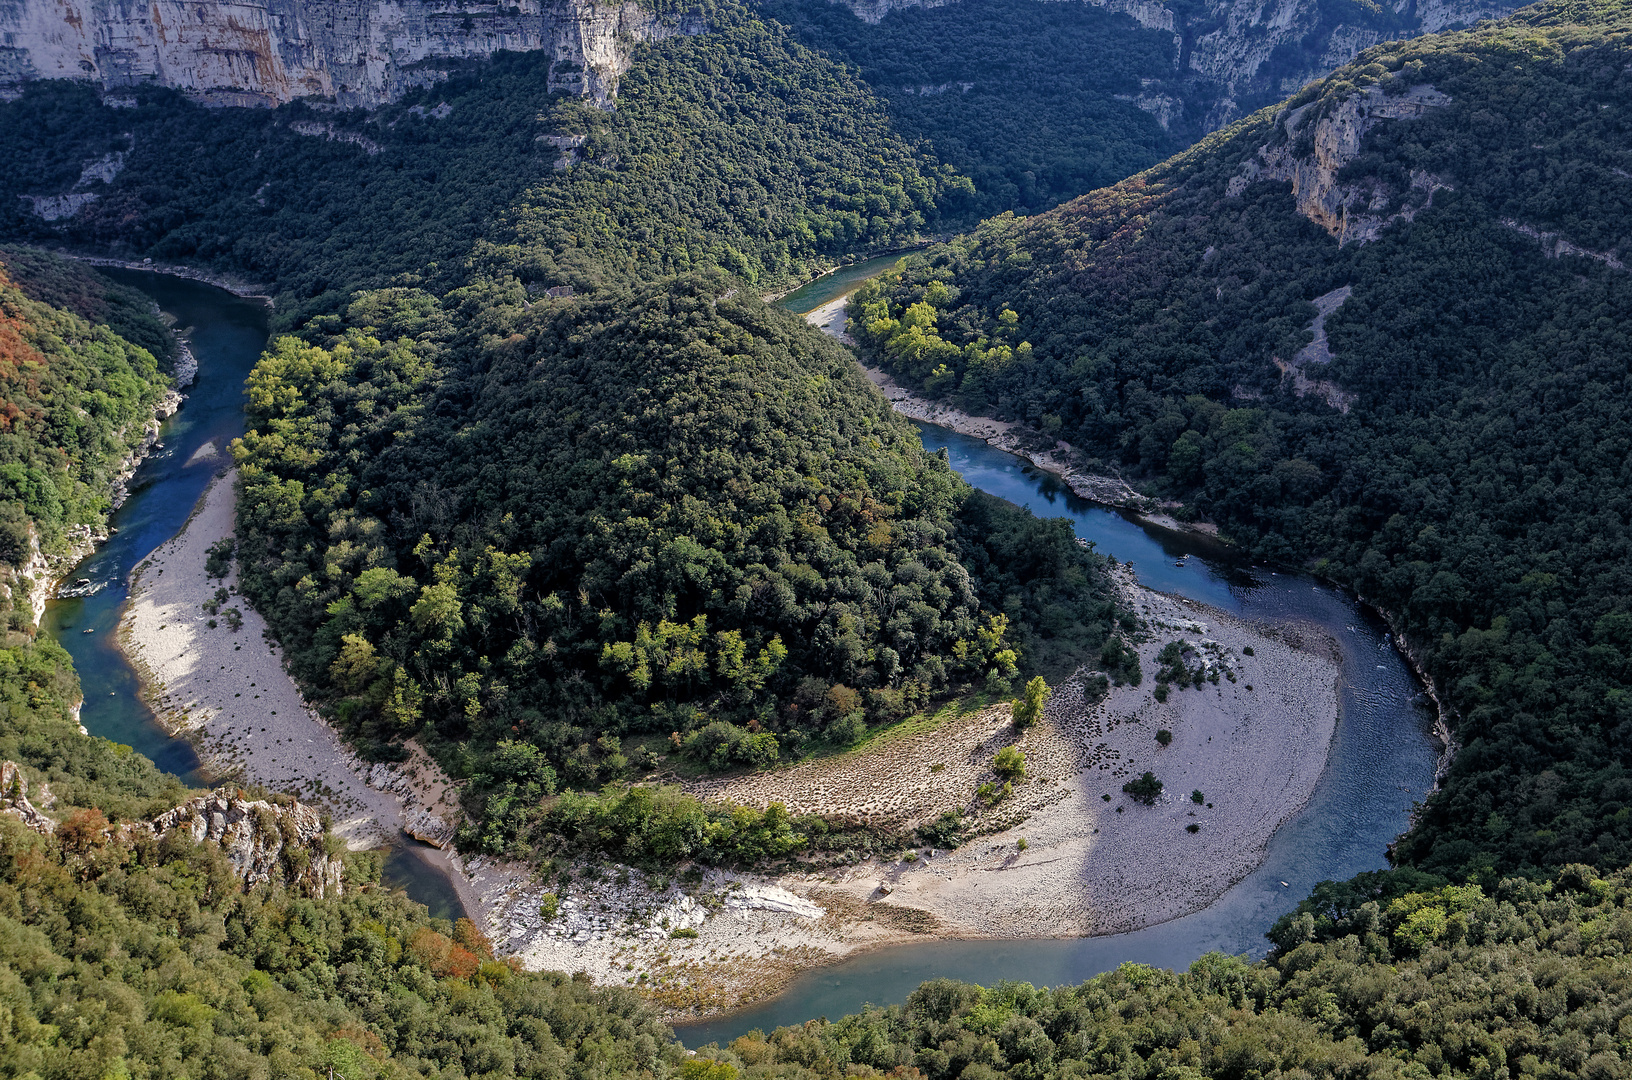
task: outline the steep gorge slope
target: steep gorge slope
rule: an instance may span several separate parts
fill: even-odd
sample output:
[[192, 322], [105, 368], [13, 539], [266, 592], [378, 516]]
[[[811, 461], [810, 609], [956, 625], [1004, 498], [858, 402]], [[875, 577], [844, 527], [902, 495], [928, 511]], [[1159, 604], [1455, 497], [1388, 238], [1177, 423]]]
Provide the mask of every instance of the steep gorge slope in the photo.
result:
[[[1171, 95], [1188, 96], [1181, 88], [1184, 82], [1207, 85], [1205, 112], [1190, 119], [1208, 131], [1221, 127], [1263, 104], [1298, 90], [1303, 84], [1349, 62], [1364, 49], [1385, 41], [1439, 32], [1505, 16], [1521, 5], [1505, 0], [1398, 0], [1388, 5], [1335, 2], [1331, 0], [1209, 0], [1204, 4], [1162, 3], [1157, 0], [1079, 0], [1084, 3], [1127, 16], [1144, 28], [1172, 36], [1174, 75], [1152, 71], [1147, 82], [1158, 85], [1140, 106], [1162, 112], [1180, 105]], [[894, 10], [948, 8], [967, 0], [837, 0], [869, 24], [879, 24]], [[1048, 20], [1058, 6], [1078, 0], [1052, 0], [1039, 6]]]
[[1632, 714], [1627, 714], [1629, 487], [1625, 438], [1632, 199], [1625, 146], [1629, 18], [1623, 4], [1540, 5], [1489, 28], [1375, 48], [1282, 106], [1259, 113], [1158, 168], [1030, 221], [1002, 220], [908, 265], [901, 275], [857, 295], [851, 311], [871, 352], [902, 376], [968, 407], [1023, 418], [1188, 505], [1260, 555], [1308, 561], [1390, 610], [1437, 686], [1463, 750], [1396, 857], [1422, 865], [1473, 875], [1577, 860], [1616, 866], [1632, 858]]
[[393, 105], [334, 112], [299, 102], [274, 110], [201, 108], [174, 91], [145, 87], [128, 90], [129, 107], [111, 107], [86, 86], [36, 82], [0, 110], [0, 237], [206, 266], [268, 284], [278, 293], [280, 316], [292, 320], [344, 306], [352, 290], [391, 283], [421, 285], [440, 293], [486, 273], [513, 274], [535, 289], [578, 288], [718, 265], [766, 286], [798, 279], [848, 256], [912, 244], [966, 199], [970, 185], [894, 133], [878, 101], [851, 75], [737, 4], [703, 4], [710, 32], [639, 45], [615, 112], [550, 87], [554, 62], [547, 53], [507, 54]]

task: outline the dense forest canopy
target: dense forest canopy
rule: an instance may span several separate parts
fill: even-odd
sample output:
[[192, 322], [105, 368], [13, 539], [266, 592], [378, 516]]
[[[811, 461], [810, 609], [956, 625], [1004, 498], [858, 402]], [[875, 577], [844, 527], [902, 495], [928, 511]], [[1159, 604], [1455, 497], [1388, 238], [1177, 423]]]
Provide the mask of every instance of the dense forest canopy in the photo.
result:
[[[70, 267], [61, 260], [0, 250], [0, 561], [15, 567], [29, 561], [31, 549], [64, 554], [72, 538], [82, 539], [106, 522], [116, 470], [141, 442], [155, 405], [170, 382], [153, 353], [121, 336], [107, 324], [113, 322], [157, 344], [171, 337], [167, 328], [136, 299], [107, 280]], [[53, 304], [72, 305], [105, 322], [97, 322]]]
[[[0, 155], [0, 239], [83, 245], [237, 273], [275, 288], [283, 326], [342, 309], [355, 289], [388, 285], [426, 287], [439, 295], [476, 277], [513, 276], [530, 286], [622, 287], [654, 276], [720, 267], [766, 287], [802, 278], [847, 257], [914, 244], [973, 196], [970, 183], [893, 131], [880, 101], [853, 75], [734, 2], [693, 5], [710, 32], [640, 44], [613, 112], [547, 89], [550, 53], [502, 53], [477, 68], [379, 109], [338, 111], [297, 102], [276, 110], [203, 108], [170, 89], [133, 87], [134, 107], [112, 108], [81, 84], [37, 83], [0, 108], [9, 154]], [[44, 221], [23, 197], [73, 191], [84, 163], [108, 155], [122, 162], [114, 180], [83, 185], [96, 198], [68, 220]]]
[[[1344, 70], [1158, 167], [1033, 219], [999, 217], [858, 293], [853, 326], [867, 353], [931, 396], [1027, 422], [1214, 521], [1257, 556], [1309, 563], [1390, 611], [1451, 709], [1462, 752], [1395, 855], [1407, 868], [1324, 885], [1273, 929], [1266, 963], [1207, 957], [1181, 975], [1131, 965], [1076, 988], [925, 986], [906, 1005], [781, 1031], [689, 1059], [633, 997], [495, 962], [472, 927], [440, 925], [379, 889], [371, 857], [350, 859], [346, 896], [316, 901], [274, 886], [244, 892], [208, 847], [127, 844], [78, 826], [41, 838], [0, 817], [0, 1061], [18, 1076], [178, 1076], [741, 1076], [1616, 1076], [1625, 1073], [1629, 880], [1592, 869], [1632, 862], [1632, 610], [1628, 610], [1628, 198], [1628, 7], [1588, 2], [1543, 5], [1503, 24], [1370, 50]], [[972, 494], [861, 379], [845, 351], [752, 295], [826, 262], [901, 245], [987, 208], [1038, 208], [1162, 150], [1150, 119], [1108, 104], [1041, 157], [1057, 114], [1032, 80], [1011, 87], [1036, 117], [996, 150], [971, 137], [1003, 113], [989, 98], [892, 92], [943, 73], [934, 43], [1002, 8], [907, 13], [870, 39], [826, 9], [784, 11], [780, 23], [724, 3], [707, 9], [711, 32], [642, 46], [615, 113], [544, 93], [540, 57], [508, 56], [376, 113], [210, 111], [148, 88], [117, 112], [81, 88], [44, 84], [1, 106], [0, 236], [94, 245], [262, 276], [283, 294], [285, 327], [248, 383], [250, 431], [241, 444], [240, 578], [316, 702], [370, 754], [416, 734], [465, 785], [470, 850], [596, 852], [635, 862], [750, 863], [816, 843], [817, 823], [710, 808], [663, 788], [627, 787], [663, 751], [711, 768], [760, 767], [818, 745], [838, 747], [948, 691], [1008, 693], [1011, 675], [1118, 658], [1131, 621], [1069, 529]], [[9, 364], [7, 558], [101, 520], [107, 473], [164, 384], [165, 334], [132, 298], [58, 264], [19, 254], [0, 285], [0, 345]], [[0, 655], [0, 751], [73, 807], [134, 819], [186, 794], [142, 757], [77, 732], [67, 654], [40, 640], [14, 580]], [[1381, 225], [1372, 241], [1341, 243], [1305, 214], [1274, 163], [1310, 166], [1317, 129], [1406, 101], [1429, 102], [1414, 119], [1382, 119], [1323, 182]], [[87, 160], [123, 152], [123, 170], [78, 217], [48, 224], [17, 197], [69, 191]], [[1131, 57], [1156, 46], [1100, 12], [1070, 10], [1061, 42], [1115, 41]], [[1133, 75], [1121, 64], [1082, 77], [1098, 103]], [[1305, 355], [1321, 298], [1331, 359]]]
[[[650, 749], [627, 738], [649, 732], [715, 767], [764, 765], [798, 754], [810, 738], [852, 743], [869, 724], [902, 718], [954, 686], [1006, 689], [1022, 662], [1010, 619], [1024, 642], [1064, 641], [1098, 653], [1120, 617], [1097, 558], [1023, 512], [970, 499], [970, 491], [869, 385], [848, 352], [795, 317], [740, 294], [719, 274], [664, 281], [604, 300], [525, 301], [519, 287], [434, 297], [410, 290], [364, 294], [319, 342], [279, 339], [248, 382], [250, 430], [237, 448], [244, 494], [239, 553], [243, 588], [289, 649], [296, 674], [333, 699], [341, 725], [377, 745], [421, 732], [457, 776], [475, 776], [474, 797], [531, 784], [537, 795], [624, 780], [650, 766]], [[503, 848], [520, 821], [483, 841]]]
[[[1161, 166], [1032, 220], [997, 219], [856, 294], [850, 312], [868, 353], [917, 386], [969, 409], [1022, 419], [1187, 504], [1260, 556], [1310, 562], [1394, 615], [1451, 709], [1461, 749], [1451, 774], [1395, 855], [1408, 863], [1474, 876], [1579, 861], [1621, 866], [1632, 856], [1632, 713], [1627, 713], [1629, 637], [1627, 390], [1632, 283], [1619, 261], [1632, 247], [1632, 190], [1625, 185], [1630, 20], [1621, 5], [1540, 5], [1501, 25], [1375, 48], [1280, 108], [1261, 112]], [[1353, 119], [1352, 101], [1393, 101], [1430, 90], [1449, 99], [1414, 118], [1379, 121], [1330, 180], [1359, 196], [1345, 212], [1389, 221], [1373, 243], [1340, 243], [1298, 211], [1287, 184], [1262, 175], [1278, 153], [1311, 166], [1317, 122]], [[1317, 311], [1312, 300], [1352, 290], [1325, 321], [1332, 361], [1299, 361]]]
[[972, 180], [976, 197], [957, 209], [983, 218], [1002, 211], [1037, 212], [1151, 166], [1195, 137], [1199, 115], [1187, 123], [1177, 99], [1172, 133], [1134, 102], [1150, 83], [1173, 71], [1174, 35], [1140, 28], [1129, 16], [1086, 4], [1046, 4], [1031, 0], [964, 0], [943, 6], [899, 8], [875, 24], [865, 23], [842, 4], [768, 0], [758, 6], [765, 15], [789, 25], [800, 40], [819, 52], [852, 65], [887, 105], [892, 123], [904, 135], [932, 146], [935, 156]]

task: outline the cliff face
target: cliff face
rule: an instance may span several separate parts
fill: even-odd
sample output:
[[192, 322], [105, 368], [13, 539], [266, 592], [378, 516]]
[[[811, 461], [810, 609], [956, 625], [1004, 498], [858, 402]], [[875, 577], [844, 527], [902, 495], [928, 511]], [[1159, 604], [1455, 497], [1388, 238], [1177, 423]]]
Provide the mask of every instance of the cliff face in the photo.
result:
[[[1184, 12], [1159, 0], [1081, 0], [1129, 16], [1144, 27], [1174, 35], [1175, 81], [1186, 85], [1187, 95], [1207, 99], [1203, 126], [1210, 131], [1229, 124], [1252, 109], [1284, 97], [1352, 60], [1361, 50], [1383, 41], [1405, 38], [1505, 16], [1522, 5], [1514, 0], [1395, 0], [1374, 10], [1345, 4], [1340, 12], [1318, 0], [1207, 0], [1204, 9]], [[860, 18], [875, 24], [896, 8], [941, 7], [957, 0], [835, 0], [851, 8]], [[1137, 98], [1140, 107], [1162, 116], [1175, 99], [1158, 88]]]
[[631, 0], [505, 0], [505, 4], [451, 0], [0, 0], [0, 87], [42, 78], [98, 81], [108, 90], [151, 83], [187, 90], [214, 104], [274, 104], [302, 97], [325, 97], [347, 106], [370, 106], [396, 99], [409, 89], [439, 81], [462, 62], [482, 59], [500, 50], [553, 52], [550, 87], [610, 103], [635, 43], [697, 29], [676, 20], [661, 20]]
[[[224, 787], [208, 795], [194, 798], [148, 821], [103, 828], [102, 836], [94, 843], [131, 842], [144, 835], [159, 838], [181, 831], [200, 843], [207, 841], [217, 844], [246, 887], [279, 880], [314, 897], [339, 896], [343, 888], [343, 864], [327, 852], [327, 831], [317, 810], [297, 802], [286, 805], [246, 799]], [[29, 829], [48, 835], [58, 831], [58, 822], [41, 811], [28, 798], [29, 783], [15, 762], [0, 762], [0, 811], [20, 819]], [[53, 800], [42, 784], [42, 805], [49, 807]]]
[[1451, 186], [1439, 177], [1420, 171], [1411, 174], [1409, 191], [1394, 191], [1369, 178], [1347, 183], [1339, 182], [1340, 171], [1358, 156], [1364, 135], [1381, 120], [1413, 120], [1429, 109], [1447, 105], [1451, 99], [1428, 84], [1419, 84], [1391, 94], [1378, 84], [1350, 95], [1328, 114], [1311, 120], [1314, 103], [1288, 111], [1279, 119], [1276, 139], [1259, 148], [1256, 161], [1250, 159], [1226, 189], [1233, 197], [1257, 180], [1291, 180], [1298, 213], [1320, 225], [1341, 242], [1374, 240], [1384, 227], [1396, 220], [1410, 220], [1431, 202], [1434, 191]]
[[214, 841], [248, 887], [281, 878], [313, 897], [341, 894], [343, 865], [328, 854], [325, 842], [327, 831], [317, 810], [297, 802], [285, 807], [260, 800], [248, 801], [222, 788], [210, 795], [195, 798], [136, 828], [146, 829], [161, 837], [177, 830], [188, 833], [195, 842]]

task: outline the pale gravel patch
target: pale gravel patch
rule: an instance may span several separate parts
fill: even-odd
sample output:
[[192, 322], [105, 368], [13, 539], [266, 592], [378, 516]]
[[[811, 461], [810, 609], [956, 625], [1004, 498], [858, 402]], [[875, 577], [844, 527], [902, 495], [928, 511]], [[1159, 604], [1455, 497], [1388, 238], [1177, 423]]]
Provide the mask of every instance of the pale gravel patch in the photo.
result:
[[[691, 887], [606, 868], [601, 880], [544, 883], [524, 864], [446, 856], [461, 898], [503, 955], [514, 955], [530, 969], [584, 970], [597, 983], [640, 987], [673, 1017], [719, 1013], [771, 996], [802, 970], [887, 944], [922, 938], [891, 917], [929, 911], [940, 920], [932, 932], [951, 937], [1070, 936], [1132, 929], [1204, 907], [1259, 863], [1274, 829], [1304, 804], [1323, 767], [1337, 715], [1335, 665], [1327, 658], [1195, 605], [1138, 589], [1127, 596], [1156, 629], [1141, 651], [1147, 674], [1143, 688], [1118, 688], [1100, 705], [1087, 705], [1065, 684], [1040, 725], [1020, 737], [1032, 763], [1014, 798], [985, 813], [988, 826], [1029, 814], [1024, 824], [912, 862], [875, 858], [833, 870], [768, 877], [712, 871]], [[302, 701], [258, 615], [234, 595], [245, 621], [240, 632], [207, 628], [200, 605], [217, 587], [203, 573], [207, 547], [233, 528], [231, 473], [215, 481], [185, 530], [146, 560], [134, 585], [121, 641], [148, 679], [166, 723], [198, 731], [208, 760], [267, 786], [307, 795], [327, 787], [336, 830], [357, 848], [397, 835], [404, 818], [398, 794], [447, 808], [454, 795], [420, 754], [376, 791], [333, 731]], [[836, 816], [886, 814], [904, 825], [972, 802], [972, 787], [989, 775], [990, 755], [1014, 738], [1001, 705], [862, 752], [787, 770], [699, 784], [698, 792], [762, 805], [776, 796], [801, 805], [814, 797]], [[1173, 693], [1165, 706], [1150, 698], [1155, 651], [1171, 637], [1212, 640], [1235, 668], [1239, 683]], [[1122, 781], [1149, 766], [1166, 781], [1169, 795], [1155, 809], [1133, 806], [1116, 815]], [[537, 914], [543, 894], [552, 888], [566, 904], [550, 925]], [[1193, 786], [1204, 789], [1216, 810], [1195, 809], [1184, 798]], [[1160, 751], [1153, 738], [1157, 726], [1173, 730], [1175, 743]], [[670, 939], [680, 925], [697, 930], [696, 939]]]
[[[409, 759], [398, 767], [371, 766], [355, 757], [335, 731], [305, 702], [261, 616], [236, 591], [222, 607], [235, 606], [243, 613], [243, 626], [234, 634], [220, 615], [212, 629], [201, 606], [222, 586], [236, 588], [236, 567], [224, 582], [205, 577], [208, 547], [235, 531], [235, 471], [227, 471], [212, 481], [183, 530], [152, 553], [132, 575], [131, 595], [120, 623], [119, 644], [141, 676], [145, 695], [167, 729], [194, 739], [207, 771], [226, 777], [235, 776], [322, 806], [331, 814], [333, 830], [355, 851], [398, 841], [404, 824], [427, 810], [457, 822], [457, 798], [446, 777], [416, 743]], [[481, 919], [480, 900], [448, 851], [436, 853], [469, 912]]]

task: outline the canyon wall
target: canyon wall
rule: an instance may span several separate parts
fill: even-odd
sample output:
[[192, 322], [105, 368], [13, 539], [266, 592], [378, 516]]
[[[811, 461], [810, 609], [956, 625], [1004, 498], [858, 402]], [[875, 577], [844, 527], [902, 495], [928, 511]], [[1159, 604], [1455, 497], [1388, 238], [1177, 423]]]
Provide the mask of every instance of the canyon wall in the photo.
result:
[[[1386, 40], [1405, 38], [1503, 17], [1522, 5], [1514, 0], [1390, 0], [1373, 10], [1317, 0], [1207, 0], [1202, 10], [1184, 9], [1156, 0], [1056, 0], [1060, 2], [1085, 2], [1130, 16], [1142, 27], [1174, 35], [1175, 85], [1156, 85], [1166, 80], [1147, 80], [1147, 92], [1138, 99], [1140, 107], [1159, 114], [1172, 109], [1179, 96], [1207, 99], [1203, 127], [1209, 131], [1225, 126], [1249, 111], [1285, 97], [1352, 60], [1361, 50]], [[866, 21], [876, 23], [894, 9], [946, 6], [958, 0], [833, 0], [844, 4]]]
[[549, 86], [610, 103], [635, 43], [697, 29], [658, 17], [631, 0], [505, 0], [501, 3], [441, 0], [0, 0], [0, 88], [13, 88], [31, 79], [78, 79], [98, 82], [108, 91], [150, 83], [186, 90], [211, 104], [272, 105], [303, 97], [326, 98], [346, 106], [372, 106], [396, 99], [410, 89], [439, 81], [460, 65], [504, 50], [553, 52]]

